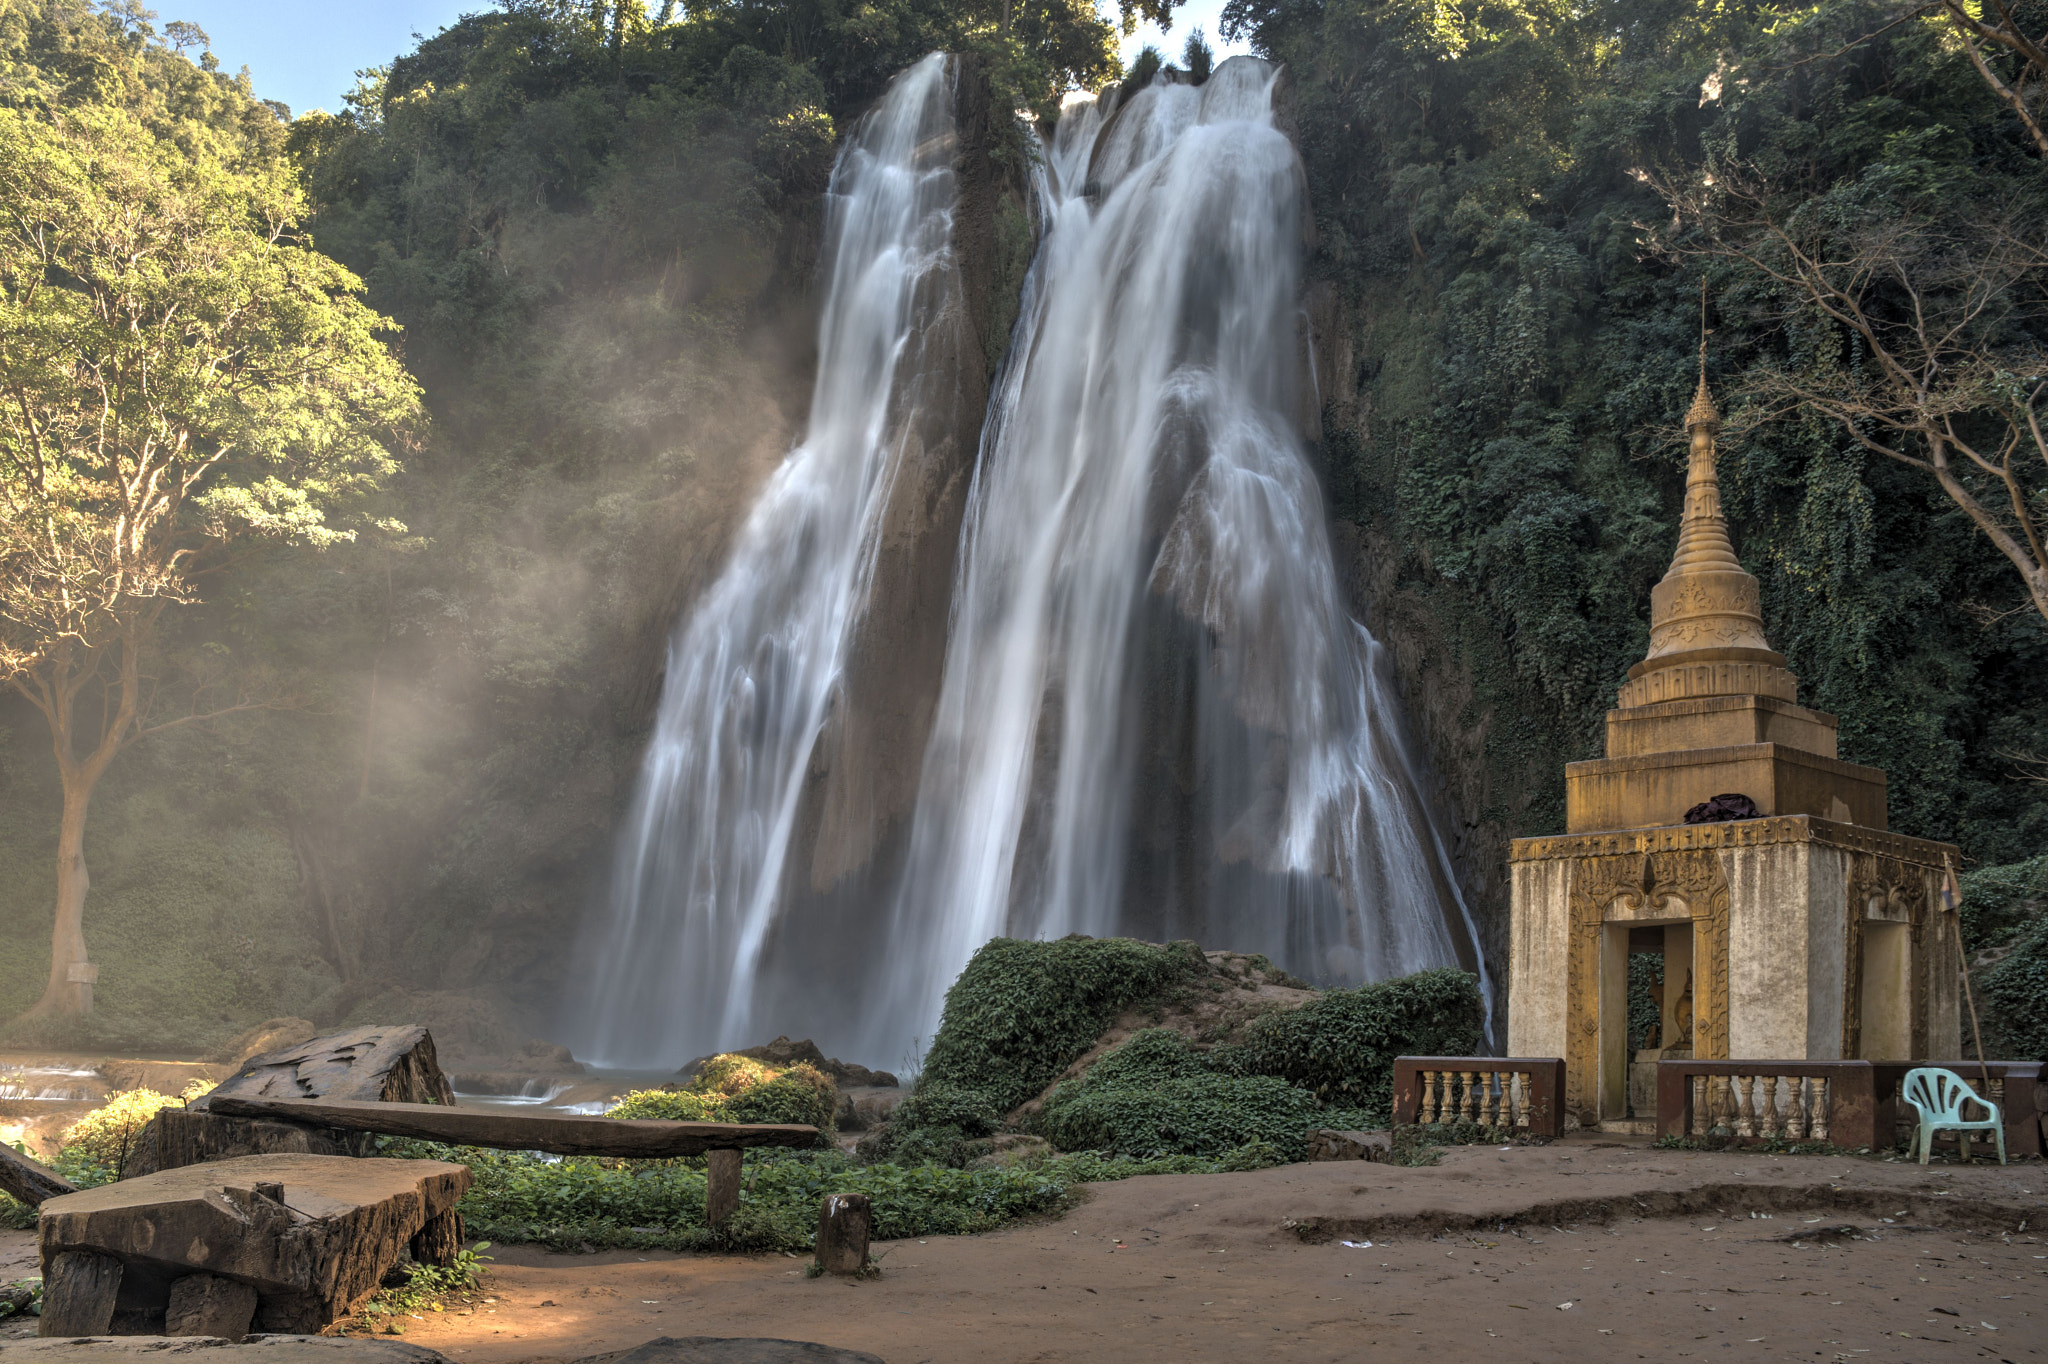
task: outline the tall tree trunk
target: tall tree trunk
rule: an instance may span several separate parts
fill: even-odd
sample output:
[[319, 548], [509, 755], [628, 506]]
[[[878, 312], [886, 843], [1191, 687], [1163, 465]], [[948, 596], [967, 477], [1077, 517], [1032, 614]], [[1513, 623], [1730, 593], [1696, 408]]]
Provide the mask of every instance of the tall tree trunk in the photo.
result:
[[63, 806], [57, 854], [57, 891], [51, 967], [45, 992], [27, 1016], [82, 1013], [90, 1010], [91, 982], [72, 980], [74, 966], [90, 973], [82, 925], [83, 911], [90, 880], [83, 849], [87, 810], [99, 772], [90, 769], [66, 774], [63, 784]]

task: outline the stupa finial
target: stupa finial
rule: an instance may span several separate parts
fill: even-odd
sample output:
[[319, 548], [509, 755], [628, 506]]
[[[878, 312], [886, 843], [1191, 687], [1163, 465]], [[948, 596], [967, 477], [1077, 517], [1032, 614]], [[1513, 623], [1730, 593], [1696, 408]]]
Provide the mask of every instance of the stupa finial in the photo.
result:
[[1699, 382], [1692, 405], [1685, 417], [1684, 424], [1688, 431], [1697, 426], [1704, 426], [1717, 433], [1721, 426], [1721, 417], [1712, 400], [1706, 377], [1707, 339], [1709, 332], [1707, 325], [1707, 283], [1702, 277], [1699, 352]]

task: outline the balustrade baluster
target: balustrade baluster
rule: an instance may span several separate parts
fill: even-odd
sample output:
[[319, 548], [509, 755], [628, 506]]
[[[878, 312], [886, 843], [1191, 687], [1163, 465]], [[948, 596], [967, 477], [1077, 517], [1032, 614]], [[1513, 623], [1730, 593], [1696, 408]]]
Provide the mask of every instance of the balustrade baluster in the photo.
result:
[[1532, 1125], [1531, 1105], [1532, 1099], [1533, 1074], [1529, 1072], [1518, 1072], [1513, 1076], [1515, 1091], [1514, 1100], [1515, 1126], [1526, 1129]]
[[1436, 1095], [1436, 1072], [1432, 1070], [1418, 1071], [1418, 1081], [1421, 1086], [1421, 1097], [1416, 1119], [1418, 1123], [1426, 1125], [1434, 1122]]
[[1812, 1102], [1809, 1111], [1808, 1131], [1811, 1140], [1826, 1141], [1828, 1137], [1829, 1121], [1829, 1105], [1832, 1093], [1832, 1080], [1826, 1077], [1817, 1077], [1813, 1082]]
[[1466, 1122], [1476, 1122], [1474, 1089], [1475, 1073], [1471, 1071], [1460, 1072], [1463, 1083], [1462, 1102], [1458, 1113]]
[[1755, 1136], [1755, 1114], [1753, 1099], [1754, 1076], [1741, 1075], [1733, 1077], [1736, 1097], [1735, 1136], [1749, 1138]]
[[1787, 1077], [1789, 1084], [1787, 1099], [1787, 1122], [1786, 1135], [1789, 1140], [1797, 1141], [1805, 1139], [1808, 1118], [1807, 1087], [1810, 1082], [1806, 1077]]

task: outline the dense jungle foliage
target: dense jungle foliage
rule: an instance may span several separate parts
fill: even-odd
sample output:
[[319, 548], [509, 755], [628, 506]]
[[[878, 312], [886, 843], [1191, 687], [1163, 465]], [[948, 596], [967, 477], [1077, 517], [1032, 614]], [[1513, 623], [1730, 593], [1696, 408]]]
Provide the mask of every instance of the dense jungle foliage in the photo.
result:
[[[193, 1048], [281, 1012], [332, 1022], [376, 1013], [392, 988], [470, 993], [523, 1006], [536, 1032], [563, 971], [562, 928], [589, 904], [659, 688], [663, 639], [803, 419], [820, 196], [836, 141], [896, 69], [936, 46], [982, 53], [999, 99], [1049, 112], [1065, 87], [1113, 77], [1113, 26], [1084, 3], [742, 3], [654, 11], [519, 1], [471, 16], [369, 75], [344, 109], [286, 118], [202, 52], [190, 61], [134, 7], [94, 10], [79, 0], [0, 0], [0, 105], [54, 98], [167, 109], [167, 137], [233, 130], [301, 176], [313, 243], [363, 279], [428, 407], [374, 514], [385, 527], [316, 554], [259, 553], [217, 578], [166, 647], [216, 668], [285, 681], [293, 704], [155, 738], [121, 757], [94, 798], [86, 934], [101, 969], [98, 1011], [66, 1037], [111, 1048]], [[1783, 300], [1721, 258], [1669, 200], [1731, 160], [1766, 168], [1775, 200], [1879, 225], [2039, 206], [2048, 174], [1940, 21], [1881, 5], [1515, 0], [1451, 8], [1402, 0], [1235, 0], [1229, 23], [1287, 68], [1312, 203], [1323, 465], [1335, 517], [1354, 528], [1358, 596], [1391, 649], [1465, 835], [1461, 866], [1501, 948], [1506, 838], [1563, 828], [1561, 764], [1600, 752], [1602, 713], [1646, 642], [1648, 589], [1669, 562], [1684, 458], [1675, 427], [1696, 382], [1701, 276], [1711, 297], [1708, 373], [1732, 419], [1721, 468], [1739, 553], [1763, 582], [1768, 632], [1801, 677], [1801, 701], [1842, 717], [1842, 756], [1888, 770], [1894, 830], [1958, 841], [1974, 865], [2010, 865], [2039, 854], [2048, 831], [2048, 783], [2022, 779], [2048, 744], [2048, 633], [2002, 560], [1921, 475], [1868, 455], [1817, 416], [1763, 419], [1762, 380], [1831, 363], [1813, 331], [1782, 325]], [[0, 934], [48, 940], [56, 775], [34, 714], [0, 702]], [[33, 1000], [47, 962], [19, 951], [0, 956], [0, 1015]], [[1005, 1097], [954, 1094], [969, 1129]]]
[[1801, 702], [1840, 716], [1842, 757], [1887, 769], [1894, 830], [1961, 842], [1969, 858], [1996, 864], [2034, 855], [2048, 836], [2048, 785], [2015, 779], [2019, 756], [2048, 748], [2048, 632], [2010, 569], [1923, 476], [1865, 454], [1828, 420], [1796, 412], [1769, 421], [1741, 396], [1768, 374], [1836, 364], [1825, 329], [1781, 324], [1782, 299], [1754, 272], [1687, 254], [1705, 246], [1697, 219], [1676, 220], [1668, 195], [1738, 163], [1761, 169], [1778, 210], [1813, 201], [1838, 220], [1873, 226], [2048, 209], [2048, 175], [2017, 121], [1983, 84], [1944, 20], [1883, 4], [1487, 3], [1474, 6], [1232, 0], [1227, 26], [1291, 68], [1318, 236], [1312, 271], [1331, 289], [1356, 338], [1355, 358], [1325, 416], [1327, 473], [1338, 512], [1366, 530], [1378, 621], [1458, 709], [1431, 718], [1435, 742], [1474, 823], [1496, 820], [1516, 834], [1563, 828], [1561, 762], [1600, 755], [1602, 715], [1646, 641], [1648, 590], [1669, 563], [1685, 459], [1677, 425], [1696, 384], [1702, 274], [1712, 300], [1706, 369], [1732, 419], [1721, 462], [1724, 498], [1744, 563], [1762, 580], [1767, 633], [1801, 679]]

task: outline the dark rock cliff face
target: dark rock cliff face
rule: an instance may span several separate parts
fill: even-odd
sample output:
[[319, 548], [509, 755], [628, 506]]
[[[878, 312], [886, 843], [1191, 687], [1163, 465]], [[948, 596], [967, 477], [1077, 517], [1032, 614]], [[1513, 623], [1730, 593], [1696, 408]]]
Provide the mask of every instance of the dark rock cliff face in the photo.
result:
[[814, 753], [797, 846], [811, 851], [798, 868], [805, 878], [792, 892], [823, 894], [883, 862], [911, 812], [939, 687], [961, 523], [999, 347], [991, 352], [985, 338], [1007, 335], [1024, 263], [1008, 257], [1029, 246], [1003, 228], [1025, 212], [1020, 158], [999, 164], [999, 130], [991, 126], [989, 89], [983, 62], [963, 56], [952, 63], [956, 142], [953, 165], [960, 199], [954, 217], [953, 268], [931, 274], [915, 305], [925, 322], [914, 352], [903, 357], [891, 424], [901, 447], [862, 617], [856, 622], [844, 679]]
[[[1504, 1020], [1510, 884], [1506, 872], [1510, 841], [1515, 837], [1543, 831], [1545, 785], [1561, 782], [1561, 771], [1515, 760], [1522, 747], [1496, 744], [1499, 718], [1478, 687], [1473, 649], [1419, 587], [1395, 527], [1382, 518], [1332, 515], [1330, 533], [1352, 610], [1388, 652], [1404, 702], [1405, 722], [1426, 751], [1438, 809], [1453, 840], [1452, 858], [1497, 985], [1496, 1013]], [[1374, 304], [1350, 305], [1326, 282], [1310, 286], [1303, 304], [1316, 378], [1317, 429], [1325, 456], [1334, 445], [1356, 450], [1373, 448], [1374, 389], [1367, 377], [1379, 368], [1378, 334], [1366, 312]]]

